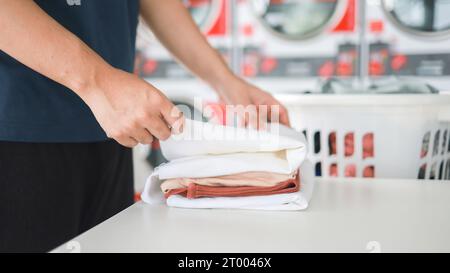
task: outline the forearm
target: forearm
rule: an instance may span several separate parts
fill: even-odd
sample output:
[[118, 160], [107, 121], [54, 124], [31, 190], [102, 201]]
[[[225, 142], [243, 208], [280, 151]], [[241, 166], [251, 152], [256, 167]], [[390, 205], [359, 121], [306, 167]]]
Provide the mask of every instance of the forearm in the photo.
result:
[[211, 47], [202, 33], [201, 33], [187, 10], [179, 0], [166, 0], [162, 1], [154, 0], [141, 0], [141, 15], [157, 37], [168, 50], [183, 64], [191, 71], [199, 77], [208, 83], [219, 92], [223, 84], [235, 78], [222, 57], [215, 49]]
[[78, 38], [45, 13], [44, 11], [31, 0], [0, 0], [0, 49], [20, 62], [34, 70], [63, 85], [74, 91], [82, 98], [87, 95], [88, 86], [94, 83], [97, 76], [100, 71], [105, 71], [112, 68], [106, 62]]

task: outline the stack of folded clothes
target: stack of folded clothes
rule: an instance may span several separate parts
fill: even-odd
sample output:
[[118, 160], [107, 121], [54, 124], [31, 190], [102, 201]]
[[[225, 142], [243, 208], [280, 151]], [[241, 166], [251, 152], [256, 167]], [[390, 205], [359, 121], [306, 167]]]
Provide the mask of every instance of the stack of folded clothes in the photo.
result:
[[307, 152], [307, 146], [303, 135], [289, 128], [279, 125], [275, 131], [273, 127], [266, 130], [256, 130], [218, 125], [190, 120], [186, 120], [182, 134], [172, 136], [166, 141], [161, 142], [161, 149], [168, 162], [157, 167], [147, 181], [142, 196], [142, 200], [148, 203], [153, 204], [165, 202], [169, 206], [187, 208], [226, 208], [272, 210], [299, 210], [307, 208], [313, 189], [313, 170], [311, 164], [305, 159]]

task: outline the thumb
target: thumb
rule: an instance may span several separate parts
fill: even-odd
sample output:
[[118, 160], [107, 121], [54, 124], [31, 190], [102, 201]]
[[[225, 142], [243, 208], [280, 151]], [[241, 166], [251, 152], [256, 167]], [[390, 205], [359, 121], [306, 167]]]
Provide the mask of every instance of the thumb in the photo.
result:
[[161, 114], [164, 119], [171, 129], [172, 134], [181, 134], [183, 131], [184, 124], [185, 122], [185, 118], [182, 112], [174, 105], [169, 101], [168, 102], [168, 103], [162, 107]]

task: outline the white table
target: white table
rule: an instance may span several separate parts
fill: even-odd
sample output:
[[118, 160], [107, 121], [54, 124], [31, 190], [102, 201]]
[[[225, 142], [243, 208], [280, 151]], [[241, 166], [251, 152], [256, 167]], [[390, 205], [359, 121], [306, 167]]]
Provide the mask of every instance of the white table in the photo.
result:
[[298, 212], [275, 212], [228, 210], [199, 210], [170, 208], [163, 206], [150, 206], [143, 203], [138, 203], [58, 248], [53, 252], [68, 252], [72, 250], [84, 252], [320, 252], [364, 252], [379, 251], [383, 252], [438, 251], [450, 252], [450, 181], [382, 180], [378, 179], [368, 180], [319, 180], [316, 184], [312, 202], [306, 211]]

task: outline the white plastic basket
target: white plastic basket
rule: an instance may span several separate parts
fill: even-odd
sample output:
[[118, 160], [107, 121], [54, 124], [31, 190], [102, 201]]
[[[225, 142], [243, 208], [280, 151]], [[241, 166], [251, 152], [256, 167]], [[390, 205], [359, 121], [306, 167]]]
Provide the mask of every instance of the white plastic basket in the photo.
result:
[[[316, 165], [316, 176], [403, 178], [442, 179], [450, 179], [450, 95], [307, 95], [281, 94], [276, 97], [285, 104], [289, 110], [292, 126], [298, 130], [303, 131], [309, 141], [310, 149], [310, 160]], [[346, 139], [348, 144], [343, 144]]]

